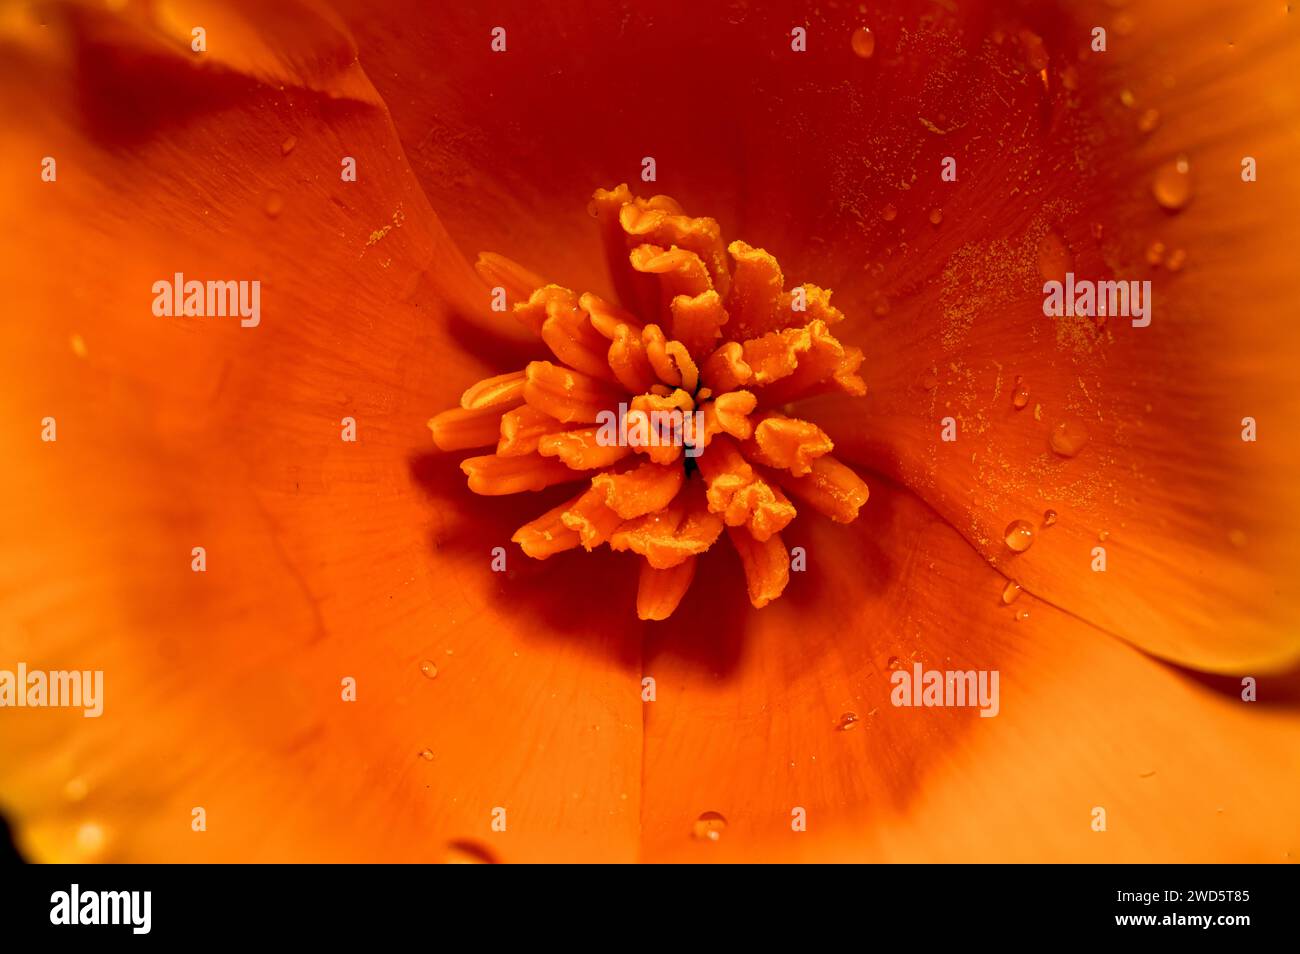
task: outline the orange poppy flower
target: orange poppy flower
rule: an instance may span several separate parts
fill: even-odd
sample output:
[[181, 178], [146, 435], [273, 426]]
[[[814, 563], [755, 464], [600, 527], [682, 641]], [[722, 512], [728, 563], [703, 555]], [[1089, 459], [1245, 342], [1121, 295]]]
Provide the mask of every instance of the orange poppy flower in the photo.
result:
[[[0, 672], [103, 671], [102, 715], [40, 705], [0, 708], [0, 805], [25, 856], [42, 860], [1167, 860], [1286, 861], [1298, 848], [1297, 563], [1296, 332], [1286, 310], [1300, 194], [1288, 148], [1300, 106], [1290, 75], [1300, 38], [1285, 4], [918, 2], [831, 6], [500, 4], [488, 12], [413, 4], [112, 1], [8, 7], [0, 16], [0, 92], [6, 113], [3, 373], [5, 542], [0, 584]], [[742, 406], [689, 473], [672, 451], [587, 459], [586, 421], [537, 406], [496, 426], [484, 450], [442, 451], [450, 425], [474, 427], [475, 383], [517, 372], [563, 398], [582, 380], [677, 407], [724, 413], [713, 345], [750, 342], [794, 324], [752, 328], [725, 286], [758, 248], [781, 263], [775, 297], [815, 285], [845, 317], [825, 329], [865, 383]], [[626, 181], [615, 206], [712, 218], [732, 252], [714, 261], [665, 232], [618, 250], [641, 257], [611, 272], [589, 197]], [[1044, 314], [1044, 284], [1150, 280], [1149, 320]], [[758, 561], [753, 508], [709, 490], [747, 468], [798, 515], [773, 532], [805, 565]], [[851, 521], [836, 522], [775, 478], [832, 457], [871, 492]], [[895, 704], [903, 677], [931, 672], [998, 674], [995, 718], [965, 706]], [[583, 548], [575, 482], [487, 497], [598, 458], [609, 545]], [[616, 286], [648, 272], [690, 301], [712, 290], [726, 312], [681, 316]], [[675, 488], [614, 507], [624, 476], [649, 463]], [[607, 360], [621, 328], [627, 351], [657, 355], [638, 391]], [[527, 530], [548, 512], [579, 541], [544, 558]], [[672, 550], [691, 586], [642, 587], [642, 568]], [[492, 308], [495, 286], [534, 310], [532, 327]], [[772, 600], [756, 568], [789, 577]], [[741, 419], [781, 443], [766, 453]], [[496, 485], [503, 467], [541, 468]], [[799, 348], [770, 351], [797, 370]]]

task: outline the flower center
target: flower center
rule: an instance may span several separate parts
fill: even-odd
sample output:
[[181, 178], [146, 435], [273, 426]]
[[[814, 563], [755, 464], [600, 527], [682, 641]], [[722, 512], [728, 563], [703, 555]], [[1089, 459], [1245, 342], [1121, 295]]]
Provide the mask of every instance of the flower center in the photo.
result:
[[792, 415], [792, 403], [824, 393], [865, 394], [861, 350], [841, 344], [830, 330], [845, 316], [830, 303], [831, 292], [809, 283], [787, 288], [775, 257], [738, 240], [725, 245], [716, 219], [691, 217], [670, 197], [637, 198], [624, 186], [596, 192], [589, 207], [601, 230], [619, 302], [553, 285], [505, 257], [485, 252], [475, 267], [496, 293], [513, 301], [513, 314], [548, 347], [554, 359], [533, 361], [525, 369], [482, 380], [464, 392], [459, 406], [430, 420], [434, 442], [445, 451], [495, 447], [494, 451], [462, 461], [471, 492], [488, 495], [513, 494], [568, 483], [583, 485], [577, 495], [520, 528], [512, 539], [533, 559], [580, 547], [631, 551], [642, 560], [636, 610], [642, 619], [665, 619], [676, 609], [694, 578], [697, 559], [726, 532], [743, 565], [751, 604], [759, 609], [782, 594], [789, 581], [790, 557], [779, 533], [796, 517], [794, 500], [839, 522], [852, 522], [869, 495], [865, 482], [830, 454], [834, 444], [821, 427]]

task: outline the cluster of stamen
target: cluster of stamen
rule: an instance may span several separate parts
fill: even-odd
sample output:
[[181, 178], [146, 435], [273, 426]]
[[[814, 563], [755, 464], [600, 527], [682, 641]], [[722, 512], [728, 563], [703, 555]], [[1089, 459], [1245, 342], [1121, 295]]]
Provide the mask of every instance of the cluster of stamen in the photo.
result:
[[[716, 219], [689, 217], [671, 197], [636, 198], [624, 185], [596, 192], [590, 207], [602, 230], [620, 304], [553, 285], [503, 256], [484, 253], [475, 267], [490, 286], [504, 288], [515, 318], [544, 341], [556, 360], [531, 361], [525, 369], [482, 380], [464, 392], [459, 406], [430, 420], [434, 441], [443, 451], [496, 448], [461, 462], [471, 491], [486, 495], [512, 494], [571, 483], [583, 485], [576, 495], [521, 527], [511, 539], [536, 560], [581, 546], [589, 551], [603, 544], [641, 557], [637, 610], [641, 619], [665, 619], [677, 608], [695, 576], [696, 561], [726, 531], [742, 562], [751, 604], [759, 609], [782, 594], [789, 580], [790, 560], [780, 533], [797, 515], [791, 498], [842, 523], [853, 521], [869, 492], [858, 475], [830, 455], [834, 444], [819, 426], [787, 415], [789, 403], [823, 393], [865, 394], [861, 349], [843, 346], [829, 330], [845, 316], [830, 304], [831, 292], [807, 283], [785, 291], [781, 269], [771, 254], [738, 241], [725, 245]], [[607, 420], [621, 408], [642, 427], [653, 421], [654, 440], [610, 441]], [[658, 422], [695, 414], [699, 428], [668, 432]]]

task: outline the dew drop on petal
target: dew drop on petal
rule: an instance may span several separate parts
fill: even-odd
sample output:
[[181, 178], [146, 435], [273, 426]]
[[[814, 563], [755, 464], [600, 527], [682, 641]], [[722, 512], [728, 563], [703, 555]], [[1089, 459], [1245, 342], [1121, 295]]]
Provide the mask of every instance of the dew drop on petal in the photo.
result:
[[1186, 156], [1180, 156], [1157, 169], [1152, 185], [1153, 196], [1161, 207], [1171, 211], [1177, 211], [1186, 206], [1191, 197], [1190, 165]]
[[1105, 530], [1101, 530], [1098, 535], [1098, 541], [1105, 542], [1110, 537], [1109, 531]]
[[64, 794], [67, 799], [72, 802], [79, 802], [85, 799], [88, 793], [88, 786], [84, 778], [79, 776], [68, 780], [64, 787]]
[[498, 863], [494, 855], [487, 849], [476, 842], [466, 840], [452, 841], [447, 845], [443, 860], [447, 864], [494, 864]]
[[1012, 394], [1012, 407], [1018, 410], [1022, 409], [1027, 405], [1030, 395], [1028, 388], [1024, 384], [1021, 378], [1017, 377], [1016, 384]]
[[1234, 529], [1229, 532], [1229, 540], [1232, 545], [1239, 549], [1244, 549], [1248, 543], [1248, 539], [1246, 533], [1239, 529]]
[[1143, 112], [1138, 121], [1138, 127], [1139, 131], [1145, 134], [1149, 134], [1156, 128], [1159, 123], [1160, 115], [1158, 111], [1152, 107]]
[[859, 718], [856, 713], [849, 712], [842, 714], [837, 724], [837, 728], [842, 731], [847, 731], [853, 728], [859, 722]]
[[902, 669], [902, 660], [896, 656], [890, 656], [887, 662], [887, 665], [889, 669], [897, 671]]
[[1027, 621], [1030, 615], [1029, 611], [1027, 609], [1016, 612], [1015, 619], [1018, 622]]
[[1186, 260], [1186, 251], [1180, 248], [1173, 251], [1169, 254], [1165, 262], [1166, 268], [1172, 272], [1177, 272], [1181, 270]]
[[875, 38], [871, 30], [865, 27], [860, 27], [853, 32], [851, 39], [851, 46], [855, 54], [862, 59], [869, 59], [873, 55], [875, 46]]
[[283, 210], [284, 206], [284, 200], [282, 195], [278, 192], [272, 191], [267, 196], [264, 205], [264, 210], [268, 217], [273, 218], [278, 217]]
[[1126, 88], [1120, 92], [1119, 97], [1122, 104], [1127, 108], [1133, 108], [1136, 103], [1136, 99], [1132, 91]]
[[719, 841], [727, 823], [725, 817], [718, 812], [706, 811], [699, 816], [693, 824], [692, 833], [696, 839], [715, 842]]
[[1005, 533], [1005, 543], [1013, 551], [1018, 553], [1026, 551], [1032, 544], [1034, 536], [1034, 527], [1027, 521], [1019, 519], [1008, 524]]
[[81, 824], [76, 831], [75, 840], [77, 850], [88, 856], [98, 854], [104, 847], [106, 840], [106, 835], [102, 826], [97, 823], [88, 821]]
[[1153, 266], [1158, 266], [1163, 262], [1165, 254], [1166, 248], [1163, 242], [1156, 240], [1151, 243], [1148, 247], [1145, 254], [1146, 261]]
[[1057, 512], [1051, 509], [1044, 511], [1042, 526], [1044, 528], [1053, 526], [1057, 521], [1058, 516]]
[[931, 210], [928, 217], [931, 224], [937, 226], [941, 224], [943, 219], [943, 212], [941, 208], [936, 207]]
[[434, 754], [431, 749], [426, 748], [420, 751], [419, 756], [422, 759], [426, 761], [432, 761], [434, 758]]
[[287, 156], [293, 151], [297, 143], [296, 136], [290, 135], [282, 142], [281, 147], [282, 155]]
[[1019, 596], [1022, 588], [1018, 583], [1013, 580], [1008, 582], [1002, 593], [1002, 601], [1004, 605], [1009, 605], [1015, 601]]
[[1063, 281], [1067, 272], [1071, 271], [1073, 267], [1072, 256], [1063, 239], [1054, 232], [1047, 232], [1039, 241], [1037, 255], [1039, 272], [1044, 281]]
[[420, 665], [420, 670], [423, 675], [430, 679], [436, 678], [438, 671], [436, 666], [431, 660], [424, 660]]
[[1050, 434], [1049, 444], [1053, 452], [1065, 457], [1074, 457], [1079, 453], [1088, 441], [1088, 432], [1082, 423], [1074, 420], [1064, 420], [1055, 425]]
[[891, 203], [887, 203], [881, 211], [882, 218], [886, 221], [893, 221], [897, 215], [897, 208]]

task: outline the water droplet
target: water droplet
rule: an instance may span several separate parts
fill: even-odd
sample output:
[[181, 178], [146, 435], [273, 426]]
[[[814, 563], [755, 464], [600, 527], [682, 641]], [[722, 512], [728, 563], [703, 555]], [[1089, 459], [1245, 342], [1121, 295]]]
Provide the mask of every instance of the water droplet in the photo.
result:
[[887, 664], [889, 669], [897, 671], [902, 669], [903, 664], [901, 659], [895, 655], [888, 658]]
[[77, 849], [87, 855], [98, 853], [104, 846], [106, 839], [104, 829], [98, 824], [94, 822], [84, 822], [77, 830], [75, 838]]
[[85, 358], [89, 352], [84, 338], [81, 334], [73, 333], [70, 338], [70, 345], [73, 352], [78, 358]]
[[1014, 602], [1020, 595], [1022, 588], [1017, 582], [1009, 580], [1002, 594], [1002, 601], [1004, 605], [1009, 605]]
[[1233, 529], [1229, 534], [1229, 540], [1234, 547], [1241, 549], [1246, 547], [1248, 541], [1246, 533], [1239, 529]]
[[1190, 199], [1191, 193], [1190, 165], [1186, 156], [1180, 156], [1174, 160], [1164, 165], [1156, 172], [1152, 186], [1153, 195], [1160, 206], [1171, 211], [1176, 211], [1185, 207]]
[[1062, 238], [1054, 232], [1048, 232], [1040, 239], [1037, 250], [1037, 256], [1039, 272], [1044, 281], [1063, 281], [1066, 273], [1072, 270], [1073, 264], [1072, 255]]
[[1098, 541], [1105, 542], [1110, 537], [1109, 531], [1105, 530], [1101, 530], [1098, 534]]
[[431, 761], [434, 759], [434, 754], [431, 749], [426, 748], [420, 751], [419, 756], [422, 760]]
[[1159, 266], [1164, 258], [1166, 248], [1163, 242], [1156, 240], [1151, 243], [1148, 247], [1145, 254], [1146, 260], [1151, 266]]
[[1123, 89], [1119, 96], [1121, 103], [1128, 108], [1134, 108], [1136, 100], [1134, 95], [1130, 89]]
[[888, 301], [883, 294], [877, 293], [874, 297], [873, 313], [878, 317], [883, 317], [887, 315], [891, 309]]
[[1053, 429], [1049, 439], [1050, 448], [1057, 454], [1066, 457], [1074, 457], [1079, 453], [1088, 441], [1088, 432], [1081, 422], [1073, 420], [1060, 421]]
[[1030, 396], [1028, 388], [1023, 383], [1022, 377], [1017, 376], [1016, 383], [1012, 395], [1012, 407], [1018, 410], [1023, 409], [1027, 404]]
[[882, 218], [886, 221], [893, 221], [897, 215], [897, 209], [892, 203], [888, 203], [882, 208], [881, 212]]
[[937, 226], [941, 224], [943, 219], [943, 212], [941, 208], [936, 207], [931, 210], [928, 217], [930, 222], [934, 225]]
[[1165, 266], [1169, 271], [1174, 272], [1180, 271], [1185, 263], [1186, 257], [1186, 251], [1180, 248], [1175, 250], [1170, 253], [1165, 262]]
[[1018, 553], [1026, 551], [1032, 544], [1034, 536], [1034, 527], [1027, 521], [1019, 519], [1010, 523], [1007, 527], [1004, 535], [1006, 544], [1011, 550]]
[[1160, 115], [1158, 111], [1152, 107], [1143, 112], [1138, 121], [1138, 127], [1139, 131], [1145, 134], [1149, 134], [1156, 128], [1159, 123]]
[[589, 216], [597, 218], [599, 214], [599, 207], [595, 199], [593, 199], [588, 202], [586, 209]]
[[267, 215], [272, 218], [276, 218], [283, 211], [284, 205], [284, 200], [282, 195], [278, 192], [272, 191], [267, 196], [264, 205], [264, 210]]
[[281, 144], [282, 155], [287, 156], [293, 151], [297, 143], [296, 136], [290, 135]]
[[716, 842], [720, 839], [727, 823], [725, 817], [719, 813], [711, 811], [706, 811], [699, 816], [693, 825], [692, 834], [696, 839]]
[[460, 840], [448, 843], [443, 861], [447, 864], [494, 864], [498, 863], [494, 855], [487, 849], [476, 842], [465, 840]]
[[1053, 526], [1057, 521], [1058, 516], [1057, 512], [1051, 509], [1049, 509], [1044, 512], [1042, 525], [1045, 528]]
[[871, 30], [865, 27], [860, 27], [853, 32], [851, 39], [851, 46], [855, 54], [862, 59], [869, 59], [873, 55], [875, 46], [875, 38]]
[[1026, 29], [1021, 31], [1019, 35], [1024, 51], [1027, 65], [1035, 72], [1042, 72], [1048, 65], [1049, 59], [1041, 37]]
[[1078, 75], [1077, 69], [1073, 66], [1066, 66], [1060, 73], [1060, 80], [1063, 87], [1070, 91], [1075, 91], [1079, 88]]
[[1030, 614], [1028, 609], [1018, 611], [1015, 615], [1015, 621], [1020, 622], [1028, 620]]
[[64, 785], [64, 795], [69, 801], [78, 802], [83, 801], [88, 793], [88, 785], [84, 778], [78, 776], [71, 779]]
[[837, 726], [839, 730], [844, 731], [850, 730], [859, 722], [859, 718], [856, 713], [851, 712], [847, 712], [841, 715]]
[[436, 678], [438, 671], [436, 666], [432, 661], [425, 659], [420, 665], [420, 670], [423, 675], [430, 679]]

